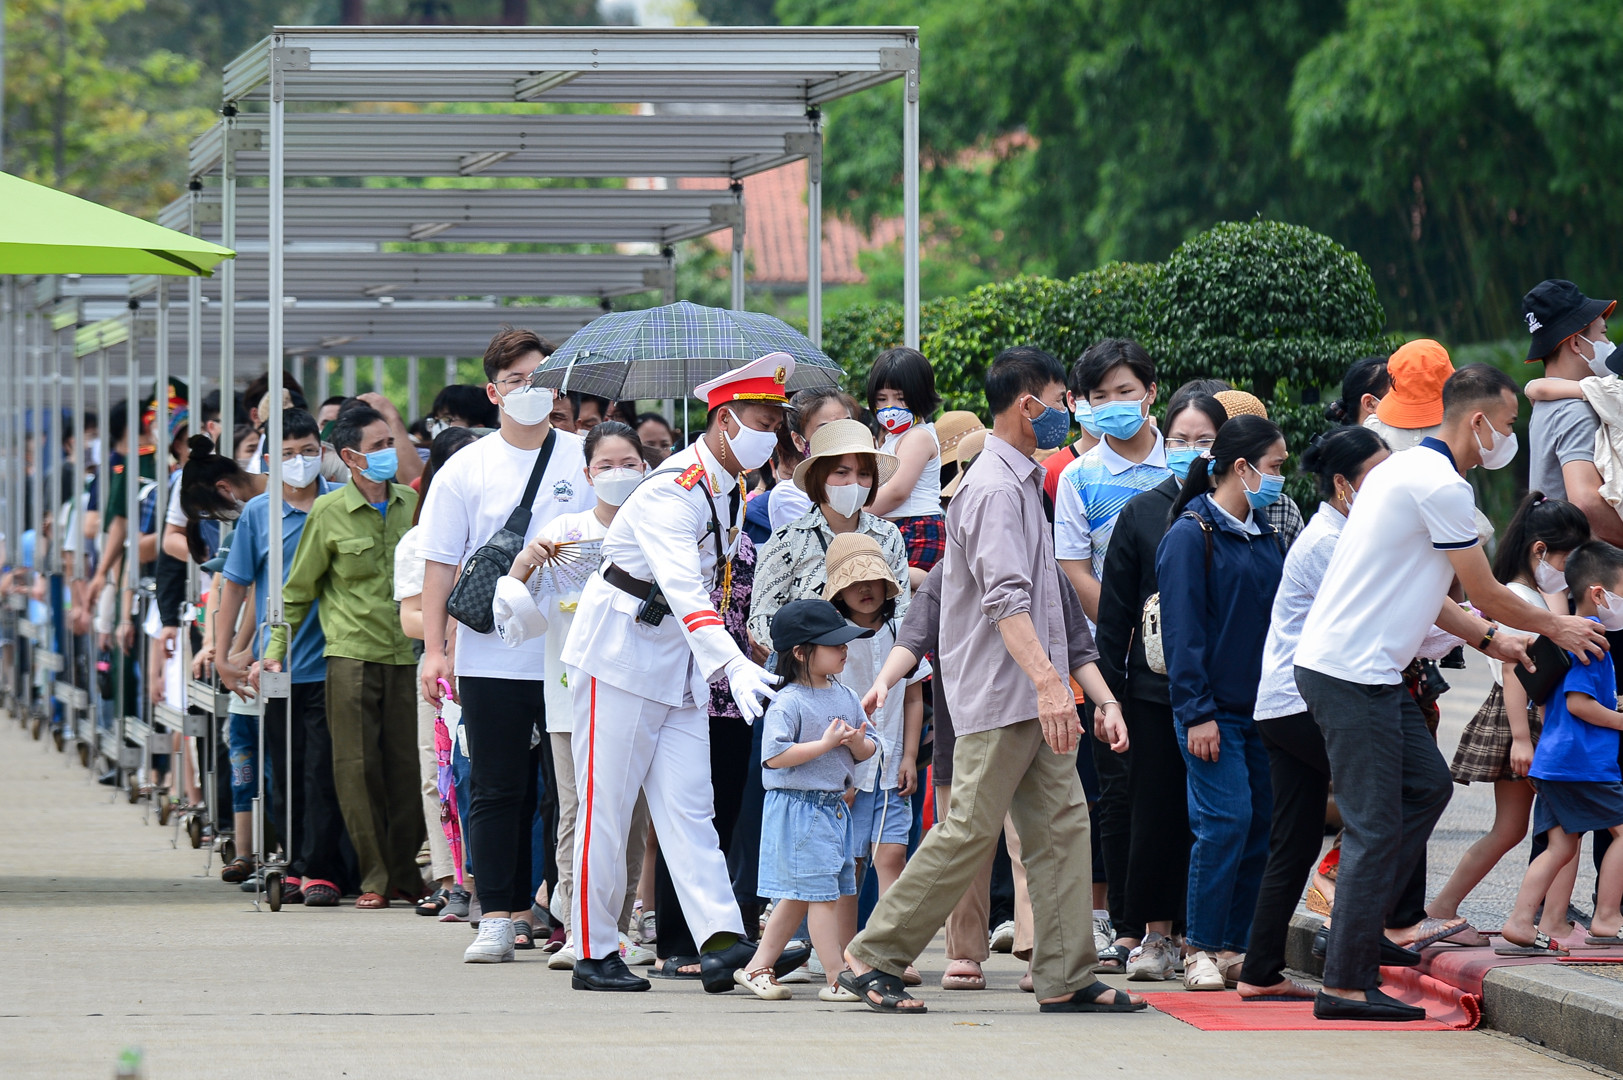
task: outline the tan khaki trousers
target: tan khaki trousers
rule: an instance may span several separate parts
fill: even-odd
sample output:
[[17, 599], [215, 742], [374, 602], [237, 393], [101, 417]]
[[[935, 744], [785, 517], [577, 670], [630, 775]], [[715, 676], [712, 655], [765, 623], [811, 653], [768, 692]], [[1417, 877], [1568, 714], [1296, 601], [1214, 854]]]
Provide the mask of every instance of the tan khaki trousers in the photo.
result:
[[[945, 954], [948, 961], [963, 960], [984, 963], [989, 957], [990, 883], [996, 849], [986, 860], [969, 888], [948, 917], [945, 924]], [[1014, 889], [1014, 954], [1020, 959], [1029, 959], [1033, 946], [1031, 903], [1024, 868], [1020, 855], [1019, 839], [1011, 820], [1007, 816], [1002, 827], [1010, 855]], [[952, 785], [936, 786], [935, 805], [939, 808], [950, 808]]]

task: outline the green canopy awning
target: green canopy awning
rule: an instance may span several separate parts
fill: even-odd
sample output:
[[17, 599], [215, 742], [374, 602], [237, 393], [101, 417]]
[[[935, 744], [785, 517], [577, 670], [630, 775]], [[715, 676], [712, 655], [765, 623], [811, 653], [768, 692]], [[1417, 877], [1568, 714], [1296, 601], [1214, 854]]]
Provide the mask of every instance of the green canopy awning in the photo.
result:
[[217, 263], [234, 255], [231, 250], [6, 173], [0, 173], [0, 274], [193, 275], [210, 276]]

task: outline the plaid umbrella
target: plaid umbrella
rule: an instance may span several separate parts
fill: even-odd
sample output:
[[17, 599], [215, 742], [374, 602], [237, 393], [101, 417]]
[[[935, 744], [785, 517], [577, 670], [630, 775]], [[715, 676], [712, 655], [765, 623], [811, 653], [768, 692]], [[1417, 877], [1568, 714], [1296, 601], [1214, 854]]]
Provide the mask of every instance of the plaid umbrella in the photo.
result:
[[667, 306], [605, 314], [573, 334], [535, 373], [535, 385], [578, 391], [612, 399], [680, 398], [690, 395], [694, 386], [768, 353], [782, 350], [795, 358], [796, 368], [787, 385], [790, 391], [837, 384], [840, 368], [805, 336], [781, 320], [767, 314], [705, 307], [682, 301]]

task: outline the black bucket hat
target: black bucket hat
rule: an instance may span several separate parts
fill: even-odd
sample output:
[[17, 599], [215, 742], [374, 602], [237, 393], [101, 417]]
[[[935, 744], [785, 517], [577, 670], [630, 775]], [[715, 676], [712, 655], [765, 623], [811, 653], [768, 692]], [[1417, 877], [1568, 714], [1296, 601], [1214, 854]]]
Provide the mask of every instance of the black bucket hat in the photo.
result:
[[1538, 284], [1524, 296], [1523, 309], [1525, 322], [1531, 337], [1526, 362], [1539, 361], [1551, 354], [1566, 340], [1585, 328], [1597, 318], [1610, 317], [1617, 302], [1587, 298], [1571, 280], [1549, 279]]
[[841, 645], [858, 638], [871, 636], [874, 632], [847, 622], [831, 602], [819, 599], [802, 599], [786, 603], [773, 615], [770, 626], [773, 649], [782, 654], [797, 646], [810, 645]]

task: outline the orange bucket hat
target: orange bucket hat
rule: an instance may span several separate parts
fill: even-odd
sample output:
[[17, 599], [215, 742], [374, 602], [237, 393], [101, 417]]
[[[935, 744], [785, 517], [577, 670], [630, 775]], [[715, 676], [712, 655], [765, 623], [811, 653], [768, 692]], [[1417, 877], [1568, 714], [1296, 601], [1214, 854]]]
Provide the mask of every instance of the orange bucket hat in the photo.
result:
[[1429, 428], [1441, 424], [1443, 417], [1442, 391], [1444, 384], [1454, 371], [1448, 352], [1438, 341], [1423, 338], [1407, 342], [1391, 355], [1386, 366], [1392, 387], [1376, 407], [1376, 417], [1388, 426], [1404, 429]]

